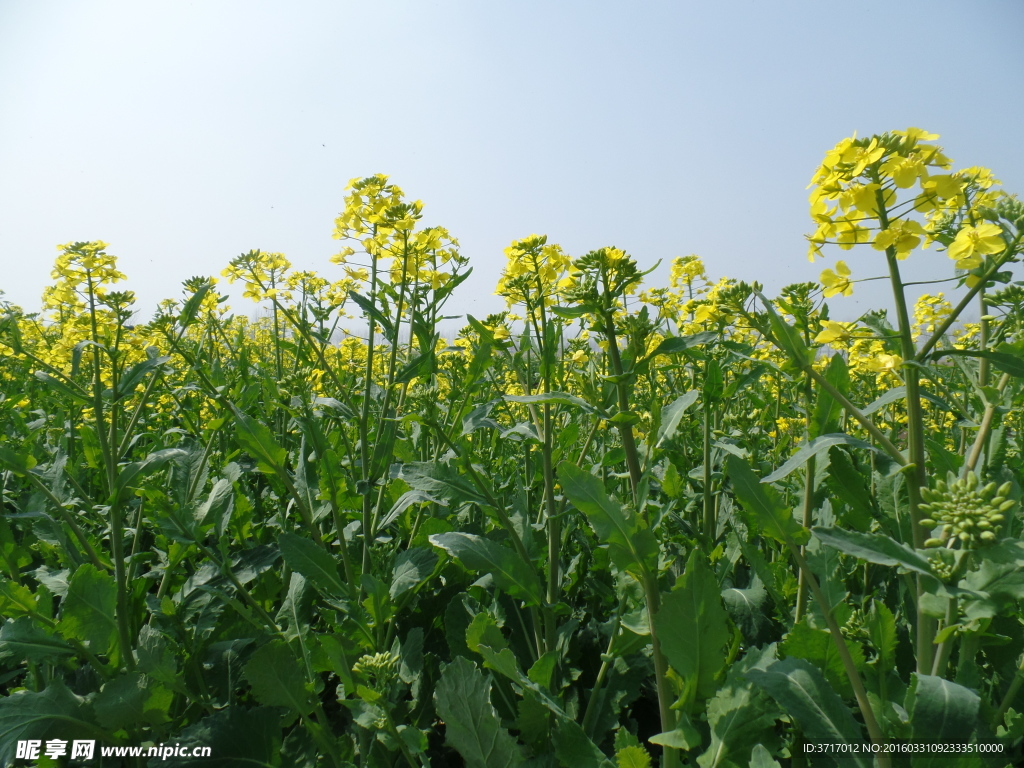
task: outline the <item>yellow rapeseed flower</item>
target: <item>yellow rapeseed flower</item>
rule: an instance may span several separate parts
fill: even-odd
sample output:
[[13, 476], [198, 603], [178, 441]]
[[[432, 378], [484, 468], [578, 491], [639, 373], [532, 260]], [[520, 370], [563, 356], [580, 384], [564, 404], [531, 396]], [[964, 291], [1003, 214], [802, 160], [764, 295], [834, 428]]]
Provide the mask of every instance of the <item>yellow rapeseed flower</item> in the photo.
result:
[[820, 280], [824, 287], [824, 293], [825, 297], [832, 297], [838, 294], [845, 296], [850, 296], [853, 292], [852, 282], [850, 280], [851, 271], [844, 261], [841, 260], [836, 263], [836, 272], [828, 268], [821, 273]]

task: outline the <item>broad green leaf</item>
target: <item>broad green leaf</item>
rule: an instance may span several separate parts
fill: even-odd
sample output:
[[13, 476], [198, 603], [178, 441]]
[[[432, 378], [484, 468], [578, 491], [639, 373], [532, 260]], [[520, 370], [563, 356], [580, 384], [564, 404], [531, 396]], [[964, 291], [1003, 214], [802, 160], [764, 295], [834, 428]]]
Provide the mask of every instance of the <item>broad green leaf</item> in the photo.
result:
[[930, 576], [934, 576], [929, 560], [912, 549], [883, 534], [860, 533], [836, 528], [814, 527], [812, 532], [821, 542], [844, 553], [875, 564], [891, 566], [897, 565], [910, 571]]
[[449, 465], [439, 462], [407, 462], [402, 466], [401, 477], [411, 488], [428, 494], [430, 498], [457, 504], [472, 502], [487, 506], [487, 501], [470, 482], [466, 481], [458, 472]]
[[721, 365], [716, 359], [712, 358], [707, 361], [704, 369], [701, 393], [702, 399], [705, 405], [719, 402], [723, 396], [724, 390], [724, 379]]
[[462, 419], [462, 435], [467, 435], [477, 430], [486, 428], [500, 429], [500, 426], [494, 419], [490, 418], [490, 414], [494, 407], [499, 401], [495, 400], [477, 405]]
[[725, 461], [727, 473], [732, 482], [736, 496], [750, 517], [748, 522], [775, 540], [784, 543], [789, 539], [798, 544], [806, 543], [810, 534], [792, 516], [792, 510], [783, 504], [774, 489], [761, 483], [747, 462], [734, 455], [728, 455]]
[[244, 674], [251, 686], [253, 693], [258, 701], [264, 705], [285, 707], [298, 715], [307, 715], [312, 711], [314, 704], [305, 683], [305, 676], [293, 651], [284, 640], [274, 639], [254, 652], [244, 668]]
[[[266, 706], [248, 710], [238, 706], [232, 706], [207, 716], [175, 735], [174, 742], [191, 751], [194, 747], [209, 747], [215, 765], [219, 768], [270, 768], [281, 764], [282, 742], [281, 712]], [[155, 757], [150, 765], [171, 768], [192, 768], [203, 765], [206, 761], [183, 757], [168, 756], [157, 761]]]
[[576, 396], [562, 392], [549, 392], [522, 396], [504, 395], [503, 399], [507, 402], [526, 404], [533, 404], [556, 403], [573, 405], [588, 413], [595, 413], [594, 407], [584, 400]]
[[[839, 432], [843, 407], [837, 399], [827, 391], [823, 389], [818, 389], [810, 430], [812, 438], [829, 433]], [[830, 360], [823, 374], [827, 382], [844, 395], [849, 392], [850, 381], [849, 372], [845, 359], [840, 353], [836, 353]]]
[[205, 297], [214, 286], [213, 279], [207, 279], [199, 286], [185, 302], [179, 315], [177, 320], [179, 325], [183, 328], [188, 327], [195, 319]]
[[756, 744], [751, 752], [749, 768], [780, 768], [780, 764], [772, 758], [771, 754], [762, 744]]
[[[769, 694], [799, 725], [808, 740], [813, 742], [851, 745], [851, 751], [858, 748], [865, 740], [864, 734], [844, 702], [829, 685], [819, 670], [803, 659], [788, 658], [774, 663], [764, 670], [752, 669], [745, 675]], [[819, 756], [816, 764], [863, 768], [872, 768], [872, 759], [860, 753], [845, 753], [841, 763], [828, 755]]]
[[381, 521], [378, 527], [378, 531], [384, 530], [398, 519], [406, 509], [415, 504], [428, 503], [436, 503], [447, 507], [447, 501], [434, 498], [429, 494], [422, 491], [413, 489], [408, 491], [400, 496], [385, 517]]
[[75, 651], [72, 646], [49, 632], [27, 616], [22, 616], [12, 621], [8, 620], [0, 628], [0, 661], [14, 661], [17, 665], [24, 661], [54, 663], [61, 658], [74, 655]]
[[401, 552], [396, 559], [393, 571], [390, 589], [390, 597], [394, 599], [415, 587], [431, 574], [438, 560], [437, 554], [433, 551], [424, 547], [416, 547]]
[[646, 750], [639, 746], [630, 745], [622, 748], [616, 752], [615, 759], [617, 768], [651, 768], [651, 761], [650, 756]]
[[698, 398], [699, 393], [695, 390], [690, 390], [667, 406], [662, 410], [661, 423], [658, 433], [657, 447], [674, 436], [685, 412]]
[[[853, 692], [839, 653], [830, 633], [826, 630], [812, 628], [803, 620], [794, 625], [779, 647], [781, 655], [788, 658], [798, 658], [807, 660], [824, 673], [830, 684], [843, 696], [850, 697]], [[862, 667], [865, 661], [863, 651], [859, 645], [848, 638], [843, 638], [857, 668]]]
[[229, 480], [221, 478], [214, 485], [208, 497], [196, 510], [194, 516], [199, 525], [214, 524], [218, 535], [222, 535], [228, 525], [234, 506], [234, 493], [232, 484]]
[[900, 386], [891, 389], [886, 392], [860, 411], [865, 415], [869, 415], [894, 402], [904, 399], [906, 396], [906, 386]]
[[445, 722], [447, 743], [456, 749], [466, 762], [467, 768], [507, 768], [524, 764], [524, 759], [515, 740], [503, 727], [490, 699], [491, 679], [481, 671], [469, 659], [458, 657], [444, 668], [434, 693], [438, 716]]
[[62, 603], [58, 630], [63, 637], [83, 641], [93, 654], [108, 654], [115, 639], [117, 630], [115, 617], [116, 587], [113, 577], [89, 564], [85, 564], [76, 570], [69, 583], [68, 591]]
[[893, 666], [898, 639], [895, 617], [891, 610], [883, 603], [877, 600], [872, 600], [872, 606], [866, 617], [866, 628], [873, 647], [878, 657], [877, 668], [884, 673]]
[[2, 466], [16, 475], [22, 477], [38, 464], [27, 446], [22, 446], [20, 450], [16, 451], [12, 448], [6, 445], [0, 445], [0, 466]]
[[936, 676], [914, 674], [908, 691], [906, 708], [909, 715], [913, 739], [929, 743], [969, 743], [977, 726], [980, 703], [980, 696], [970, 689]]
[[138, 481], [160, 468], [169, 461], [187, 456], [187, 452], [181, 449], [171, 448], [156, 451], [150, 454], [143, 460], [139, 462], [133, 462], [119, 469], [111, 502], [121, 498], [125, 490]]
[[712, 343], [719, 338], [719, 334], [712, 331], [706, 331], [695, 334], [682, 337], [677, 336], [664, 339], [660, 342], [657, 348], [648, 357], [652, 359], [656, 356], [683, 352], [697, 346], [706, 345]]
[[783, 319], [777, 312], [773, 304], [759, 291], [755, 291], [768, 315], [771, 328], [777, 344], [800, 369], [812, 364], [814, 355], [807, 347], [798, 330]]
[[543, 602], [543, 590], [538, 573], [532, 564], [524, 561], [516, 551], [473, 534], [457, 532], [430, 535], [429, 541], [435, 546], [444, 550], [462, 562], [468, 570], [492, 574], [497, 587], [512, 596], [537, 606]]
[[102, 739], [107, 735], [94, 722], [92, 710], [85, 699], [72, 693], [60, 679], [53, 679], [42, 692], [22, 691], [0, 699], [0, 765], [9, 766], [14, 765], [18, 740], [79, 739]]
[[554, 741], [556, 757], [561, 765], [571, 768], [615, 768], [615, 763], [609, 760], [594, 742], [588, 737], [579, 724], [562, 714], [557, 720]]
[[650, 530], [641, 527], [633, 513], [610, 499], [603, 487], [601, 480], [566, 460], [558, 466], [558, 478], [566, 495], [575, 506], [586, 515], [600, 542], [608, 545], [612, 560], [621, 568], [640, 574], [652, 571], [656, 564], [659, 550], [656, 538]]
[[871, 444], [859, 439], [840, 433], [817, 436], [803, 444], [782, 466], [770, 475], [762, 479], [762, 483], [776, 482], [784, 478], [803, 465], [811, 458], [826, 452], [831, 448], [838, 445], [844, 445], [878, 452]]
[[119, 378], [117, 387], [114, 396], [115, 401], [133, 393], [138, 385], [147, 374], [160, 368], [170, 360], [170, 356], [159, 356], [157, 347], [150, 347], [146, 348], [147, 359], [133, 365]]
[[696, 749], [700, 747], [702, 743], [700, 732], [693, 726], [688, 716], [683, 713], [680, 721], [674, 730], [656, 734], [648, 739], [650, 743], [673, 748], [687, 750]]
[[963, 356], [980, 358], [988, 360], [998, 369], [1015, 377], [1024, 378], [1024, 359], [1016, 348], [1008, 344], [1001, 344], [996, 351], [986, 350], [974, 350], [944, 349], [938, 350], [930, 355], [933, 360], [946, 356]]
[[749, 645], [758, 645], [762, 634], [771, 626], [771, 620], [767, 593], [760, 579], [755, 574], [751, 584], [746, 590], [732, 587], [721, 590], [722, 601], [729, 615], [742, 632]]
[[302, 575], [319, 590], [327, 596], [341, 597], [349, 594], [338, 572], [338, 563], [327, 551], [310, 539], [292, 533], [284, 532], [279, 535], [278, 544], [285, 562], [295, 571]]
[[386, 339], [394, 341], [395, 330], [394, 325], [391, 320], [380, 311], [369, 299], [354, 291], [349, 291], [349, 298], [362, 309], [368, 318], [380, 325], [384, 333]]
[[743, 759], [753, 745], [774, 740], [775, 722], [779, 714], [775, 704], [744, 675], [754, 668], [764, 668], [774, 661], [775, 646], [771, 645], [762, 651], [751, 651], [731, 667], [723, 685], [707, 705], [707, 720], [711, 733], [710, 747], [697, 758], [697, 764], [703, 768], [720, 768], [743, 764]]
[[671, 665], [680, 675], [688, 686], [695, 686], [698, 698], [709, 698], [717, 688], [715, 679], [726, 663], [726, 646], [733, 637], [728, 624], [728, 616], [722, 604], [718, 581], [702, 553], [696, 548], [690, 556], [684, 572], [671, 592], [663, 596], [660, 609], [654, 617], [654, 625], [660, 640], [662, 650]]
[[232, 406], [236, 422], [236, 437], [242, 448], [256, 460], [263, 473], [274, 474], [284, 473], [287, 456], [287, 450], [280, 446], [267, 426], [246, 414], [237, 408]]
[[101, 725], [112, 730], [136, 728], [146, 725], [158, 725], [169, 721], [168, 712], [173, 700], [173, 693], [163, 686], [158, 684], [139, 672], [130, 672], [105, 683], [93, 702], [97, 719]]
[[[840, 521], [849, 527], [862, 531], [867, 531], [878, 514], [873, 504], [869, 488], [864, 476], [857, 470], [849, 454], [840, 447], [829, 452], [829, 467], [826, 482], [833, 499], [833, 508], [838, 507], [842, 513]], [[836, 501], [842, 501], [841, 506]]]

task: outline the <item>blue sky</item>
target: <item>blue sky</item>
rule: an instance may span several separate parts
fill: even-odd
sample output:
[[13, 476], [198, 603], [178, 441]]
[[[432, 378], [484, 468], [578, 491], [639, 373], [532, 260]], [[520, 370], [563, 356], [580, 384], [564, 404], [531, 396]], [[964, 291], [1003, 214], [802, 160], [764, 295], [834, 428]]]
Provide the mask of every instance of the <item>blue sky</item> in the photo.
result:
[[[475, 268], [448, 308], [481, 316], [504, 306], [492, 293], [510, 240], [541, 232], [575, 256], [609, 244], [624, 249], [646, 266], [664, 263], [648, 280], [663, 283], [671, 257], [697, 252], [711, 275], [763, 281], [769, 293], [790, 282], [814, 279], [827, 264], [806, 260], [807, 183], [825, 151], [856, 130], [860, 136], [915, 125], [937, 133], [956, 166], [989, 165], [1010, 192], [1024, 192], [1024, 151], [1021, 147], [1024, 4], [1018, 0], [862, 2], [389, 2], [137, 2], [0, 0], [0, 290], [27, 310], [37, 309], [59, 242], [105, 239], [127, 274], [144, 320], [191, 275], [219, 274], [233, 256], [254, 248], [285, 253], [297, 267], [341, 277], [328, 259], [340, 246], [330, 236], [349, 178], [383, 172], [425, 207], [424, 223], [448, 226]], [[885, 300], [883, 284], [869, 282], [848, 299], [832, 299], [833, 316], [852, 317]], [[911, 278], [947, 277], [951, 261], [928, 250], [906, 262]], [[858, 278], [882, 273], [879, 255], [867, 248], [844, 255]], [[239, 297], [232, 305], [241, 313], [255, 310]]]

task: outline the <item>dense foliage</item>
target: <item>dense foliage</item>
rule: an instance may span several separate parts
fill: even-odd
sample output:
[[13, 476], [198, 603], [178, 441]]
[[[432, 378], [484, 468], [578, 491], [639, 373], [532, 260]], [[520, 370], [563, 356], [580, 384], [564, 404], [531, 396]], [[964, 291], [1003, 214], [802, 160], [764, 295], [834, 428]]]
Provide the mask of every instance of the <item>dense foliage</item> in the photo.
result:
[[[223, 274], [267, 310], [257, 321], [231, 313], [213, 278], [195, 278], [146, 325], [131, 325], [133, 294], [113, 288], [122, 276], [103, 242], [62, 245], [41, 314], [3, 305], [0, 340], [0, 765], [11, 765], [18, 740], [89, 738], [108, 744], [209, 744], [217, 766], [731, 766], [818, 765], [1007, 766], [1024, 760], [1024, 548], [1020, 514], [1024, 288], [1013, 280], [1024, 231], [1024, 207], [980, 167], [954, 172], [931, 135], [911, 129], [837, 144], [813, 178], [811, 259], [839, 247], [881, 267], [892, 286], [895, 312], [871, 311], [855, 322], [832, 321], [825, 299], [854, 290], [853, 270], [843, 262], [769, 300], [758, 285], [709, 277], [695, 255], [673, 261], [670, 286], [650, 288], [632, 257], [610, 246], [574, 259], [540, 235], [513, 242], [498, 288], [510, 311], [468, 323], [453, 341], [438, 334], [446, 303], [470, 272], [447, 230], [421, 227], [422, 207], [381, 175], [352, 182], [337, 224], [339, 281], [292, 270], [284, 255], [254, 251], [235, 258]], [[964, 298], [954, 305], [901, 280], [900, 261], [931, 245], [951, 257]], [[972, 745], [970, 753], [884, 751], [927, 744]], [[858, 750], [852, 758], [806, 753], [826, 742]], [[201, 764], [172, 758], [152, 765]]]

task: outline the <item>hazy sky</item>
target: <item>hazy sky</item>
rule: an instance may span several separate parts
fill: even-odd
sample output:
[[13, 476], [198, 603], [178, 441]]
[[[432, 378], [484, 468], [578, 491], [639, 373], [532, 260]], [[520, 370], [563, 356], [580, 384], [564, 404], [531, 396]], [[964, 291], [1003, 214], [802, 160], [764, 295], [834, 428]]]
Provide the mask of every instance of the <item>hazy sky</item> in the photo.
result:
[[[0, 290], [27, 310], [36, 310], [59, 243], [98, 238], [110, 243], [146, 320], [160, 298], [177, 297], [186, 277], [219, 273], [234, 255], [253, 249], [284, 252], [295, 265], [337, 279], [341, 270], [327, 261], [340, 245], [330, 238], [349, 178], [383, 172], [425, 207], [424, 224], [444, 224], [460, 241], [475, 270], [448, 308], [481, 316], [503, 307], [492, 292], [510, 240], [544, 232], [575, 256], [608, 244], [619, 246], [646, 266], [692, 252], [703, 256], [712, 275], [763, 281], [770, 293], [787, 283], [817, 278], [825, 263], [808, 264], [804, 234], [811, 230], [805, 188], [824, 152], [845, 136], [918, 126], [937, 133], [956, 166], [987, 165], [1009, 191], [1024, 192], [1021, 80], [1024, 73], [1024, 2], [1017, 0], [694, 2], [337, 2], [0, 0]], [[861, 285], [853, 298], [832, 300], [834, 315], [853, 317], [881, 300], [882, 292]], [[906, 262], [916, 276], [947, 277], [952, 262], [930, 250]], [[857, 278], [882, 272], [880, 256], [868, 248], [845, 255]], [[246, 314], [254, 309], [240, 298], [232, 304]]]

